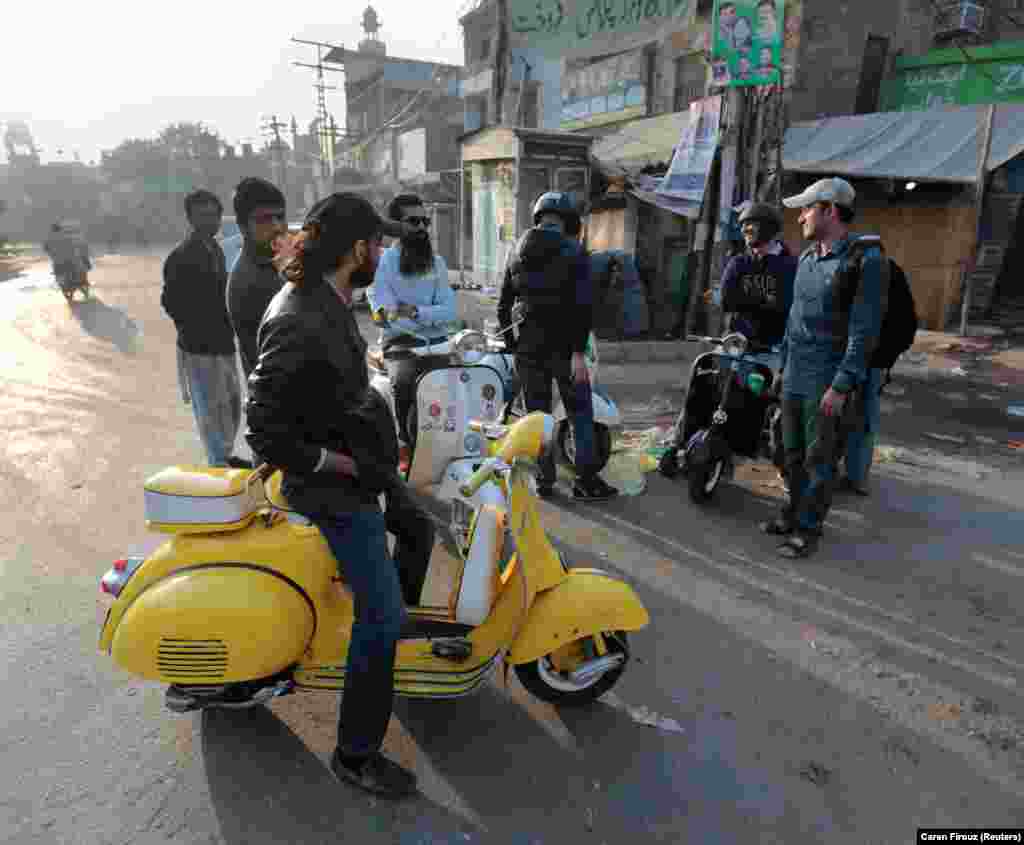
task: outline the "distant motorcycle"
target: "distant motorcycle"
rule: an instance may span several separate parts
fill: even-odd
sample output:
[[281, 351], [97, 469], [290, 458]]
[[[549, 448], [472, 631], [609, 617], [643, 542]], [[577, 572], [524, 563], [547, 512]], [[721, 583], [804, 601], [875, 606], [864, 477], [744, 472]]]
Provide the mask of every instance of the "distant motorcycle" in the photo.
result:
[[61, 291], [68, 303], [72, 302], [75, 291], [81, 291], [84, 300], [91, 297], [91, 288], [88, 279], [88, 267], [81, 262], [77, 261], [62, 262], [54, 268], [54, 275]]

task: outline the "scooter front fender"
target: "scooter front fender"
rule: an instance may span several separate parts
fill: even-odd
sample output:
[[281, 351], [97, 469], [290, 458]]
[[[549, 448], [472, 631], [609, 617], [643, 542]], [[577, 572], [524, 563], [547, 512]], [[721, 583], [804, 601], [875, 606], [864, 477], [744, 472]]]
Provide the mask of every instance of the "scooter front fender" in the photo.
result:
[[649, 614], [631, 586], [600, 569], [570, 569], [561, 583], [535, 597], [528, 616], [510, 650], [508, 659], [515, 664], [529, 663], [571, 642], [604, 631], [632, 631], [645, 627], [650, 621]]

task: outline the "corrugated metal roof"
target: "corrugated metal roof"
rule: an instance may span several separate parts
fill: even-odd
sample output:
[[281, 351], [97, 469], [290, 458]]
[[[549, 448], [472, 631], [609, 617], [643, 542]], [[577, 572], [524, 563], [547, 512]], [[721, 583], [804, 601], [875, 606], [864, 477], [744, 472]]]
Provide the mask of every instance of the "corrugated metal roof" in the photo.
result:
[[[784, 170], [861, 177], [951, 182], [973, 184], [976, 180], [979, 149], [986, 105], [942, 107], [925, 111], [889, 112], [827, 118], [793, 124], [786, 132], [784, 151]], [[991, 147], [986, 167], [995, 169], [1024, 151], [1024, 105], [999, 105], [995, 109]]]

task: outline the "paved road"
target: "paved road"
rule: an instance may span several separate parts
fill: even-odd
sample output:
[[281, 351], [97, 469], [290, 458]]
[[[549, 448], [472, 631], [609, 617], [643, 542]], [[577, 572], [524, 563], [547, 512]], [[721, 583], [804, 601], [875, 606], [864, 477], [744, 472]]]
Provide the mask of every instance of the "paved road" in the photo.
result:
[[[400, 702], [387, 739], [387, 749], [419, 772], [423, 795], [398, 806], [364, 797], [334, 783], [323, 763], [333, 743], [336, 700], [332, 694], [297, 695], [249, 713], [178, 717], [162, 709], [162, 689], [126, 678], [96, 651], [95, 600], [98, 576], [123, 552], [154, 545], [142, 526], [141, 480], [162, 466], [202, 456], [189, 411], [176, 392], [172, 328], [158, 308], [159, 258], [113, 256], [101, 259], [94, 274], [96, 301], [68, 307], [38, 271], [0, 283], [0, 480], [7, 493], [0, 528], [0, 607], [4, 693], [0, 706], [0, 843], [352, 843], [759, 842], [910, 842], [918, 825], [1024, 826], [1024, 738], [1021, 511], [1019, 469], [982, 455], [955, 456], [956, 444], [908, 439], [900, 459], [879, 465], [871, 499], [841, 499], [832, 513], [828, 543], [819, 558], [797, 565], [777, 559], [753, 526], [777, 504], [769, 473], [748, 469], [704, 511], [689, 505], [680, 485], [649, 475], [647, 493], [600, 507], [557, 501], [543, 507], [542, 518], [574, 562], [612, 568], [633, 583], [652, 613], [653, 625], [633, 638], [636, 659], [613, 694], [587, 712], [555, 711], [499, 677], [479, 696], [454, 703]], [[923, 419], [912, 413], [922, 433], [945, 423], [943, 415]]]

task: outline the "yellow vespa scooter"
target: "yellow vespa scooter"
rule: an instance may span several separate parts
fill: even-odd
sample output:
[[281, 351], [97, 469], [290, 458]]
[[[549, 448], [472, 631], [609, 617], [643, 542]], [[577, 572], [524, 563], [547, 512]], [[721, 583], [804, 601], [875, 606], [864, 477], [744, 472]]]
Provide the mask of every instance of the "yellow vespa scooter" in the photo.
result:
[[[176, 713], [210, 707], [247, 708], [299, 689], [343, 690], [354, 603], [320, 531], [289, 509], [277, 487], [277, 472], [263, 487], [260, 471], [173, 466], [153, 476], [144, 485], [148, 527], [174, 535], [150, 556], [121, 559], [102, 577], [101, 592], [110, 603], [100, 635], [100, 648], [131, 675], [170, 684], [165, 703]], [[476, 690], [502, 658], [513, 665], [524, 686], [541, 699], [561, 704], [586, 704], [616, 684], [629, 657], [625, 632], [646, 626], [649, 615], [630, 586], [607, 573], [592, 569], [569, 569], [541, 528], [530, 483], [536, 458], [552, 445], [554, 426], [551, 416], [534, 412], [509, 427], [473, 422], [472, 427], [488, 445], [475, 471], [460, 485], [462, 495], [480, 503], [459, 549], [461, 569], [446, 607], [409, 607], [411, 625], [396, 649], [395, 685], [398, 695], [431, 698], [459, 697]]]

